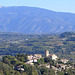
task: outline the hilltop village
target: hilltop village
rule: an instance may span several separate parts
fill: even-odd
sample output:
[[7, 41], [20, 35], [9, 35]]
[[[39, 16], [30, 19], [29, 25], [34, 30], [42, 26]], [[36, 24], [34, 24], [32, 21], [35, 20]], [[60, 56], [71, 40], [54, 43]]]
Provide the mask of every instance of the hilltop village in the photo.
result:
[[[44, 55], [40, 54], [35, 54], [31, 55], [23, 54], [18, 53], [16, 56], [13, 56], [7, 55], [3, 57], [2, 62], [0, 62], [0, 68], [5, 68], [5, 70], [3, 69], [5, 71], [1, 71], [3, 74], [3, 72], [6, 74], [4, 75], [8, 75], [9, 72], [10, 74], [9, 75], [11, 74], [12, 72], [8, 69], [11, 68], [14, 72], [13, 73], [21, 73], [18, 75], [22, 74], [20, 75], [36, 75], [34, 74], [39, 75], [62, 75], [60, 74], [64, 75], [69, 74], [71, 75], [71, 72], [74, 73], [72, 75], [74, 75], [75, 73], [75, 64], [73, 64], [67, 59], [61, 59], [55, 54], [51, 54], [50, 55], [49, 50], [45, 50], [45, 54]], [[9, 71], [6, 71], [6, 67], [7, 69]]]
[[[42, 54], [35, 54], [33, 55], [28, 55], [28, 61], [25, 63], [32, 64], [34, 63], [32, 62], [37, 62], [37, 60], [42, 58]], [[49, 57], [53, 60], [57, 60], [58, 58], [58, 56], [54, 54], [49, 54], [49, 51], [47, 49], [45, 52], [45, 57]]]
[[[59, 59], [59, 57], [55, 54], [49, 54], [49, 51], [47, 49], [45, 52], [45, 57], [41, 57], [43, 56], [40, 54], [28, 55], [28, 60], [24, 63], [27, 64], [34, 65], [34, 63], [39, 62], [37, 61], [43, 58], [47, 58], [48, 59], [49, 58], [56, 63], [55, 64], [55, 65], [50, 64], [49, 62], [44, 64], [40, 64], [39, 66], [43, 66], [47, 68], [51, 68], [56, 71], [59, 71], [57, 70], [61, 71], [69, 68], [74, 68], [69, 64], [67, 63], [70, 61], [67, 59]], [[67, 64], [68, 64], [68, 65], [67, 65]]]
[[[55, 72], [64, 70], [70, 68], [74, 69], [74, 67], [73, 66], [69, 64], [69, 60], [67, 59], [61, 59], [55, 54], [49, 54], [49, 51], [47, 49], [45, 52], [45, 57], [42, 56], [42, 54], [38, 54], [30, 55], [27, 56], [27, 61], [26, 59], [25, 64], [27, 64], [35, 66], [34, 63], [35, 65], [38, 61], [39, 60], [43, 58], [45, 58], [46, 63], [42, 63], [38, 65], [41, 67], [45, 67], [49, 69], [50, 68], [54, 70], [55, 70]], [[24, 68], [21, 68], [24, 66], [20, 65], [16, 67], [18, 68], [16, 70], [20, 71], [24, 71]], [[52, 62], [50, 65], [49, 60], [53, 61]], [[43, 61], [42, 60], [42, 62], [43, 62]]]

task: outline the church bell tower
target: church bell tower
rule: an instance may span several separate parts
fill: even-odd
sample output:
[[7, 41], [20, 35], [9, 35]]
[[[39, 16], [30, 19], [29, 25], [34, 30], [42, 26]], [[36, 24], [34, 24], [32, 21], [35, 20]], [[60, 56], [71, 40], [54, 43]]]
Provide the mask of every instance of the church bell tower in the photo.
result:
[[45, 50], [45, 57], [48, 57], [49, 55], [49, 51], [47, 50]]

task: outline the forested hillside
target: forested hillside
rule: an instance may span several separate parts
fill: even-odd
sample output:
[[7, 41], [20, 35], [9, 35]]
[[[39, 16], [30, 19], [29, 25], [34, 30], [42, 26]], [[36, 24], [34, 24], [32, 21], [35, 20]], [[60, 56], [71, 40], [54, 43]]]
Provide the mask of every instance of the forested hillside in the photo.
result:
[[33, 34], [31, 35], [27, 34], [29, 35], [25, 34], [13, 33], [0, 33], [0, 53], [1, 57], [3, 55], [15, 55], [17, 53], [21, 53], [30, 54], [39, 53], [44, 54], [45, 49], [46, 50], [48, 50], [51, 52], [49, 53], [54, 53], [58, 55], [60, 57], [69, 59], [74, 62], [75, 62], [75, 33], [71, 32], [65, 32], [67, 33], [63, 33], [59, 35], [53, 34], [55, 35], [47, 34]]

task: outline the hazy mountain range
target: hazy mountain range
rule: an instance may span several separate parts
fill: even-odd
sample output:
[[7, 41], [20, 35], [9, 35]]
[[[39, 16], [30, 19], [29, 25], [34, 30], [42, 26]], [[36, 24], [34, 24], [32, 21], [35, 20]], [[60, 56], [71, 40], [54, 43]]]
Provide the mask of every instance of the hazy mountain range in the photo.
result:
[[16, 6], [12, 7], [0, 7], [0, 32], [12, 32], [27, 33], [55, 33], [60, 32], [71, 31], [75, 31], [75, 14], [70, 13], [58, 12], [53, 11], [40, 8], [32, 7], [19, 6]]

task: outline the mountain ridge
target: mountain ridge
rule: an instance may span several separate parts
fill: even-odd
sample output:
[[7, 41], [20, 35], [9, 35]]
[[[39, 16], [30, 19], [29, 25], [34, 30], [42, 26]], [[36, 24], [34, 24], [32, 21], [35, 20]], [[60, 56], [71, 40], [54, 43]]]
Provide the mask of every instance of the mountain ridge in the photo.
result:
[[75, 29], [75, 20], [74, 22], [75, 18], [75, 14], [62, 12], [57, 12], [45, 9], [35, 7], [19, 6], [14, 7], [16, 6], [12, 7], [4, 7], [0, 8], [0, 32], [14, 32], [25, 33], [29, 34], [27, 33], [57, 33], [59, 32], [62, 33], [60, 32], [73, 31], [74, 33]]

